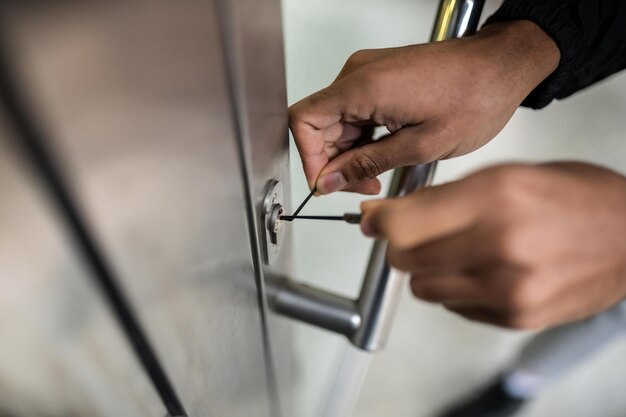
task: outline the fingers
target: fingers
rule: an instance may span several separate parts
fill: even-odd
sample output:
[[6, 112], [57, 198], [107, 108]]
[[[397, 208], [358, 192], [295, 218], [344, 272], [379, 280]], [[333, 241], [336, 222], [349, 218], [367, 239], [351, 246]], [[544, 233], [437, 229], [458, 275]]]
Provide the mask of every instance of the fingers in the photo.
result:
[[413, 293], [416, 297], [429, 302], [438, 303], [457, 308], [462, 307], [466, 308], [486, 305], [490, 302], [478, 281], [457, 272], [423, 276], [417, 275], [412, 275], [410, 283], [411, 289]]
[[448, 306], [444, 305], [444, 308], [469, 320], [484, 323], [490, 324], [501, 327], [507, 327], [504, 322], [501, 314], [495, 313], [489, 310], [490, 309], [471, 307], [464, 307]]
[[337, 191], [346, 189], [368, 178], [374, 178], [387, 171], [394, 168], [428, 162], [437, 159], [443, 155], [437, 154], [435, 148], [428, 142], [433, 142], [433, 138], [429, 136], [428, 127], [421, 125], [401, 128], [392, 134], [371, 143], [346, 151], [330, 161], [321, 171], [317, 180], [317, 188], [323, 194], [328, 194]]
[[489, 275], [480, 273], [481, 266], [486, 265], [491, 257], [490, 248], [479, 245], [482, 234], [479, 230], [473, 228], [468, 230], [464, 230], [454, 235], [441, 238], [410, 249], [397, 249], [391, 246], [388, 251], [388, 260], [392, 266], [411, 273], [411, 288], [415, 296], [426, 301], [441, 303], [448, 306], [479, 307], [493, 307], [500, 304], [494, 294], [497, 289]]
[[[406, 250], [430, 241], [435, 240], [467, 230], [474, 226], [480, 214], [482, 199], [478, 197], [474, 185], [467, 179], [439, 186], [424, 188], [404, 197], [400, 198], [363, 203], [361, 207], [363, 215], [361, 229], [366, 235], [381, 237], [387, 239], [394, 250]], [[460, 248], [464, 245], [461, 241]]]
[[484, 242], [487, 238], [486, 234], [477, 227], [472, 227], [460, 231], [452, 235], [445, 236], [408, 249], [404, 249], [393, 246], [389, 247], [387, 256], [391, 265], [398, 269], [416, 274], [423, 274], [432, 271], [461, 271], [469, 267], [474, 268], [487, 262], [493, 257], [492, 248]]
[[290, 128], [293, 134], [302, 162], [305, 174], [310, 187], [314, 186], [320, 172], [330, 160], [351, 147], [353, 143], [362, 136], [363, 131], [361, 127], [346, 122], [346, 118], [349, 114], [351, 121], [359, 120], [364, 121], [370, 120], [373, 109], [367, 104], [373, 102], [365, 98], [363, 89], [357, 89], [353, 87], [353, 83], [338, 82], [318, 92], [289, 107]]
[[[434, 126], [423, 123], [421, 119], [415, 115], [403, 121], [397, 120], [396, 113], [403, 117], [401, 111], [380, 97], [389, 95], [381, 85], [386, 79], [376, 72], [355, 71], [349, 76], [341, 77], [330, 86], [292, 105], [289, 110], [290, 126], [300, 155], [307, 180], [311, 189], [315, 184], [320, 194], [328, 194], [336, 191], [349, 189], [364, 180], [373, 178], [392, 168], [435, 160], [445, 155], [446, 148], [437, 143]], [[362, 140], [374, 125], [384, 125], [394, 133], [373, 143], [361, 144]], [[355, 149], [354, 144], [364, 145]]]

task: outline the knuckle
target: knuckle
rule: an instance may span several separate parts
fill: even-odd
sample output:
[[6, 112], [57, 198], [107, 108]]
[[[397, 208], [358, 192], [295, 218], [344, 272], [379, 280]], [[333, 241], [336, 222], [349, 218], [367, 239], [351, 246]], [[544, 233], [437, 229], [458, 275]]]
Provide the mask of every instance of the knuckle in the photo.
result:
[[332, 99], [337, 94], [331, 86], [318, 91], [291, 105], [288, 109], [288, 116], [290, 127], [297, 127], [300, 125], [311, 123], [312, 120], [315, 119], [316, 109], [325, 102]]
[[523, 329], [523, 325], [526, 324], [522, 322], [522, 320], [521, 316], [513, 314], [508, 314], [504, 316], [503, 316], [501, 320], [501, 324], [506, 328], [519, 330]]
[[365, 97], [375, 100], [384, 91], [386, 86], [388, 86], [388, 82], [390, 75], [388, 70], [378, 65], [361, 65], [358, 70], [354, 71], [355, 82], [354, 84]]
[[414, 296], [422, 300], [429, 301], [435, 301], [440, 300], [441, 296], [440, 292], [431, 286], [425, 285], [422, 284], [419, 279], [411, 279], [411, 290]]
[[390, 265], [398, 269], [402, 270], [406, 270], [407, 265], [405, 265], [405, 260], [400, 251], [392, 248], [390, 248], [387, 253], [387, 259]]
[[496, 248], [498, 254], [503, 260], [507, 261], [511, 261], [517, 259], [520, 249], [519, 238], [515, 230], [502, 230], [498, 235], [497, 239], [495, 240]]
[[499, 232], [494, 240], [496, 247], [496, 252], [504, 263], [513, 265], [522, 266], [532, 263], [535, 257], [535, 248], [533, 237], [529, 230], [522, 225], [515, 227], [507, 227], [503, 230]]
[[295, 116], [303, 116], [309, 112], [313, 108], [319, 104], [333, 98], [335, 91], [333, 86], [329, 86], [310, 95], [299, 102], [292, 106], [294, 110]]
[[297, 124], [300, 120], [302, 116], [301, 105], [297, 103], [288, 108], [288, 116], [290, 127], [292, 128], [297, 125]]
[[414, 162], [422, 164], [429, 163], [436, 159], [436, 157], [433, 153], [433, 146], [429, 140], [422, 140], [416, 139], [413, 148], [414, 158]]
[[446, 120], [435, 120], [424, 122], [424, 127], [419, 130], [419, 138], [416, 138], [414, 145], [413, 150], [417, 163], [429, 163], [435, 160], [445, 159], [454, 151], [454, 146], [451, 139], [459, 135], [455, 135], [456, 129]]
[[503, 326], [511, 329], [518, 330], [532, 330], [537, 329], [541, 327], [541, 323], [536, 320], [533, 316], [520, 314], [508, 314], [503, 317], [502, 322]]
[[518, 165], [505, 165], [499, 166], [486, 170], [483, 179], [493, 191], [498, 204], [502, 207], [507, 207], [513, 209], [518, 207], [524, 203], [532, 194], [532, 190], [536, 183], [533, 167], [520, 164]]
[[370, 54], [370, 50], [366, 49], [361, 49], [363, 50], [358, 50], [352, 53], [348, 58], [346, 62], [346, 65], [354, 66], [358, 66], [362, 64], [364, 62], [368, 60]]
[[371, 152], [362, 152], [354, 157], [350, 163], [348, 180], [359, 180], [367, 178], [374, 178], [386, 170], [388, 165], [387, 158], [379, 154], [369, 151]]
[[503, 164], [487, 169], [485, 172], [489, 174], [490, 180], [497, 185], [501, 185], [506, 187], [513, 182], [517, 181], [523, 173], [524, 169], [523, 165], [507, 164]]
[[505, 310], [510, 313], [517, 314], [521, 314], [528, 313], [535, 310], [542, 302], [544, 297], [542, 293], [541, 286], [531, 279], [525, 278], [521, 278], [510, 283], [503, 293], [502, 298]]

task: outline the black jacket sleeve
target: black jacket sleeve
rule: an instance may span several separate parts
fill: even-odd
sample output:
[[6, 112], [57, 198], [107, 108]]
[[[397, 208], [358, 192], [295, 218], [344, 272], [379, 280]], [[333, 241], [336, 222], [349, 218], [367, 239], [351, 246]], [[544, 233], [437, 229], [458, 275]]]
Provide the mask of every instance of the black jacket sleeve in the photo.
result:
[[505, 0], [500, 9], [486, 21], [486, 25], [491, 23], [515, 20], [529, 20], [534, 22], [553, 38], [561, 52], [561, 59], [557, 70], [537, 87], [524, 101], [521, 105], [537, 109], [544, 107], [554, 99], [562, 99], [625, 68], [626, 68], [626, 0]]

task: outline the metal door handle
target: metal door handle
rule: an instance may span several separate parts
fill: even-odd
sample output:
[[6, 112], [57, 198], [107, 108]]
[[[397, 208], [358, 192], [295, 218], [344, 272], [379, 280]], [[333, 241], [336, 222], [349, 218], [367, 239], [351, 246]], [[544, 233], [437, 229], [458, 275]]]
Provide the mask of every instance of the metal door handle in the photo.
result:
[[[314, 287], [285, 278], [270, 279], [268, 289], [269, 305], [278, 313], [346, 336], [356, 347], [369, 351], [375, 351], [384, 347], [398, 301], [399, 291], [404, 280], [403, 274], [391, 268], [386, 260], [387, 243], [378, 239], [374, 244], [359, 296], [356, 300], [337, 295]], [[485, 0], [441, 0], [431, 39], [436, 41], [473, 34], [476, 30]], [[401, 196], [431, 183], [437, 163], [433, 163], [395, 169], [388, 193], [389, 197]]]

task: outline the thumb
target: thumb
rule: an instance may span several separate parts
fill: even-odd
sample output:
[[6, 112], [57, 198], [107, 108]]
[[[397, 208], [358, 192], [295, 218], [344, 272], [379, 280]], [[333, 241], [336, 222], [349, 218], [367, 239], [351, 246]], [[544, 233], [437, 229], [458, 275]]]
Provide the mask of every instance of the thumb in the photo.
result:
[[321, 171], [316, 182], [317, 190], [322, 194], [327, 194], [337, 191], [352, 188], [364, 180], [374, 178], [386, 171], [397, 167], [429, 162], [436, 159], [438, 155], [431, 151], [432, 146], [424, 135], [424, 128], [420, 125], [403, 128], [388, 136], [377, 141], [347, 151], [337, 156], [329, 162]]
[[367, 202], [362, 205], [363, 218], [361, 224], [361, 229], [366, 235], [386, 238], [392, 246], [398, 249], [405, 249], [447, 236], [475, 225], [481, 212], [482, 200], [478, 195], [474, 186], [464, 179], [442, 185], [423, 188], [411, 194], [399, 198]]

